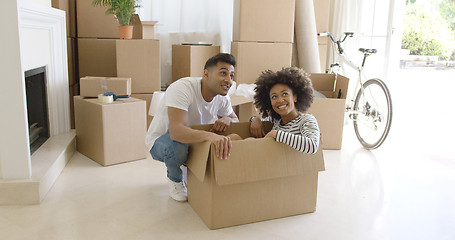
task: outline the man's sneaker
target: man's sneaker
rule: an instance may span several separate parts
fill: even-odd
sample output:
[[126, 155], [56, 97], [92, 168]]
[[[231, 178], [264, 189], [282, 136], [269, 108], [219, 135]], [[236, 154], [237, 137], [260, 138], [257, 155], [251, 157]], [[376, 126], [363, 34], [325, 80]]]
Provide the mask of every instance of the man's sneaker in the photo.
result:
[[175, 182], [171, 180], [168, 177], [169, 193], [170, 197], [175, 200], [181, 202], [187, 201], [187, 190], [185, 185], [183, 181], [181, 182]]

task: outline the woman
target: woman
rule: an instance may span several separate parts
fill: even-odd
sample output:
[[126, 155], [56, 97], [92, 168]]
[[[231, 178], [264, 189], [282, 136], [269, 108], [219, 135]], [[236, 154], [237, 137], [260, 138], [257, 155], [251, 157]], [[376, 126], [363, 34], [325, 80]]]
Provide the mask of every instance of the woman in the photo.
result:
[[[319, 147], [320, 131], [316, 119], [312, 114], [306, 113], [313, 101], [313, 89], [311, 81], [308, 74], [301, 69], [294, 67], [288, 67], [276, 72], [270, 70], [263, 72], [256, 82], [256, 93], [254, 97], [256, 107], [262, 115], [263, 119], [257, 116], [253, 116], [250, 120], [251, 121], [250, 132], [255, 137], [272, 137], [277, 141], [288, 145], [299, 151], [312, 154], [316, 153]], [[269, 121], [273, 123], [273, 127], [271, 131], [265, 135], [262, 125], [262, 121]]]

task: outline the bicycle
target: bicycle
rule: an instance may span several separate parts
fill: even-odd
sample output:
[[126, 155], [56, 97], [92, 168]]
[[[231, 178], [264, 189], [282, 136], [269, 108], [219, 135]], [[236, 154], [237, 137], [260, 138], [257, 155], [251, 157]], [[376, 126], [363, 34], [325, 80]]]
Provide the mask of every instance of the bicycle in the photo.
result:
[[[325, 33], [318, 33], [318, 36], [325, 36], [329, 37], [333, 45], [334, 50], [340, 58], [339, 59], [358, 72], [358, 79], [356, 85], [355, 91], [353, 91], [352, 97], [346, 99], [346, 111], [353, 122], [355, 132], [358, 139], [363, 146], [367, 149], [376, 149], [384, 142], [390, 130], [392, 119], [392, 102], [390, 93], [385, 83], [378, 78], [374, 78], [364, 81], [366, 78], [363, 71], [367, 57], [377, 52], [377, 49], [370, 49], [360, 48], [359, 51], [363, 53], [363, 60], [360, 66], [355, 65], [345, 54], [342, 44], [348, 37], [354, 37], [354, 32], [344, 32], [342, 37], [336, 40], [329, 31]], [[326, 73], [330, 73], [335, 74], [335, 79], [342, 66], [337, 62], [331, 64]]]

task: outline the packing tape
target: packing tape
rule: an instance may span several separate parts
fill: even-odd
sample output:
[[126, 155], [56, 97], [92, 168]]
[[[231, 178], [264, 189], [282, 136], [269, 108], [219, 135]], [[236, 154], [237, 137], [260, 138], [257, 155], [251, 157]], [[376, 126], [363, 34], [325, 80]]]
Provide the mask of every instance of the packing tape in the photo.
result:
[[113, 95], [105, 96], [103, 94], [99, 94], [98, 97], [98, 102], [103, 103], [103, 104], [106, 103], [112, 103], [113, 101]]

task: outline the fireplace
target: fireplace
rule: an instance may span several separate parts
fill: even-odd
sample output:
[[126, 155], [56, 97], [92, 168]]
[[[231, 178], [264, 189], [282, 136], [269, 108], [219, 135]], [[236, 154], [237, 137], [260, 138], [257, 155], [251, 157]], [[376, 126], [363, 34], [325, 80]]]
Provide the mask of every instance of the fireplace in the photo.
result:
[[46, 78], [46, 67], [41, 67], [34, 69], [25, 72], [25, 84], [27, 108], [29, 132], [30, 154], [33, 154], [49, 137], [49, 130], [48, 107], [47, 101]]

